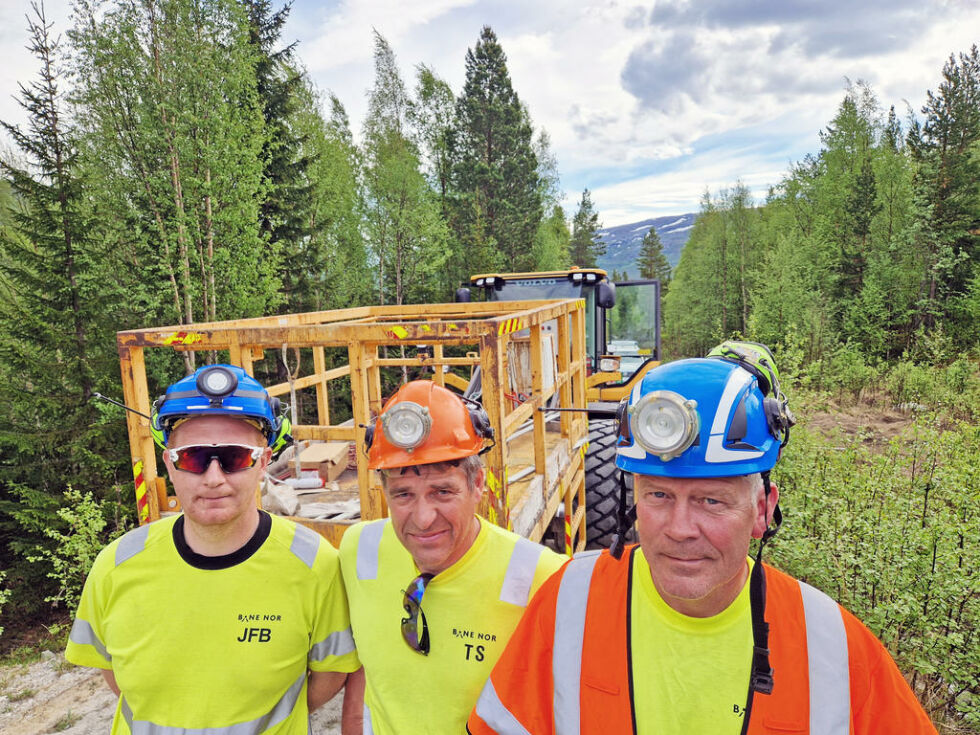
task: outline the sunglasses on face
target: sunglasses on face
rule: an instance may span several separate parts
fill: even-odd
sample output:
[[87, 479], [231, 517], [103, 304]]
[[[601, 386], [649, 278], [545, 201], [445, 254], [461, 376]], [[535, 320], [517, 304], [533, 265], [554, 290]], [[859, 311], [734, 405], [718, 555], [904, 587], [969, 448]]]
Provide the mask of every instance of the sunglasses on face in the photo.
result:
[[401, 619], [401, 631], [403, 639], [414, 650], [424, 655], [429, 654], [430, 646], [428, 630], [425, 616], [421, 609], [421, 601], [427, 585], [434, 575], [425, 573], [413, 579], [403, 594], [403, 606], [408, 616]]
[[166, 450], [174, 467], [180, 470], [197, 474], [205, 473], [213, 460], [217, 459], [222, 471], [227, 474], [244, 470], [252, 467], [262, 454], [265, 448], [239, 444], [211, 444], [209, 445], [188, 445]]

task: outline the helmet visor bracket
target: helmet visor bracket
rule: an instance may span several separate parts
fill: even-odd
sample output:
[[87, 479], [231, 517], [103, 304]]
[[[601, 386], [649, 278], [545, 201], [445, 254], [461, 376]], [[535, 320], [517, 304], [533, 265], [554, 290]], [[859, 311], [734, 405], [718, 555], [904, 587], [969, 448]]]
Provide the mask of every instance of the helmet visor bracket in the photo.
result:
[[387, 441], [393, 445], [410, 452], [423, 443], [429, 435], [432, 424], [429, 409], [411, 401], [401, 401], [384, 412], [381, 417], [382, 430]]
[[678, 456], [693, 445], [698, 435], [700, 424], [696, 409], [697, 403], [672, 391], [662, 390], [646, 394], [630, 410], [630, 429], [637, 442], [644, 450], [666, 462]]

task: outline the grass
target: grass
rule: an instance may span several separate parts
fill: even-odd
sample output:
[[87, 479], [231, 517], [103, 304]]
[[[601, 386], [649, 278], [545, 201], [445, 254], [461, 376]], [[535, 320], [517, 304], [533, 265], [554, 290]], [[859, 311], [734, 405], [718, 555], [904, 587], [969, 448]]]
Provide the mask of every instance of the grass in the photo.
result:
[[60, 718], [53, 726], [52, 732], [61, 732], [71, 727], [81, 719], [81, 715], [73, 714], [71, 710], [68, 710], [63, 717]]
[[5, 667], [35, 663], [44, 651], [59, 653], [64, 650], [70, 628], [68, 616], [63, 614], [47, 621], [31, 621], [34, 625], [27, 623], [7, 626], [0, 641], [0, 667]]
[[25, 688], [18, 692], [8, 695], [8, 701], [12, 702], [16, 702], [31, 698], [37, 693], [37, 689]]

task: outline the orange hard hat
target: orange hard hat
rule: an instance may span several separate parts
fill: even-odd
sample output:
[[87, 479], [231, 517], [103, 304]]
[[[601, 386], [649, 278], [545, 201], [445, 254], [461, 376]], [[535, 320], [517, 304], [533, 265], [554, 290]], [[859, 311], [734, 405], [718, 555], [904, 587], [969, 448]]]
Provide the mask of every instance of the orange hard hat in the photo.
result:
[[485, 439], [492, 439], [493, 431], [486, 413], [479, 403], [462, 397], [428, 380], [415, 380], [404, 385], [385, 403], [381, 414], [367, 432], [369, 467], [373, 469], [388, 469], [456, 460], [483, 452]]

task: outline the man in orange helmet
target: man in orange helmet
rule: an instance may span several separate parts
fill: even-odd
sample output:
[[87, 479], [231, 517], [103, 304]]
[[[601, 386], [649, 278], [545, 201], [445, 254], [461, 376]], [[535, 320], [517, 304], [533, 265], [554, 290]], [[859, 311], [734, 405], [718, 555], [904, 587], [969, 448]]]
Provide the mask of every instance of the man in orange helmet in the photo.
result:
[[404, 385], [388, 400], [374, 426], [368, 429], [369, 467], [380, 471], [390, 518], [355, 525], [345, 533], [340, 548], [341, 568], [349, 599], [352, 628], [363, 670], [349, 679], [345, 711], [363, 704], [365, 734], [462, 732], [479, 692], [534, 592], [566, 560], [560, 555], [484, 520], [475, 513], [484, 491], [484, 471], [480, 457], [494, 435], [483, 407], [427, 380], [417, 380]]

